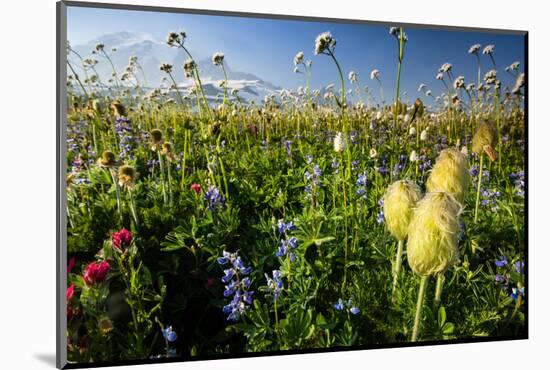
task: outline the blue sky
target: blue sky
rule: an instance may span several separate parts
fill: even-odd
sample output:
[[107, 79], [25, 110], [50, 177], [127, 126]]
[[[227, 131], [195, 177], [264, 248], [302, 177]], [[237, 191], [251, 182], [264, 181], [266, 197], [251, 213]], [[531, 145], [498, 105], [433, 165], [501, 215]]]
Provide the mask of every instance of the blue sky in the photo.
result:
[[[254, 74], [281, 87], [294, 89], [304, 84], [303, 75], [293, 73], [293, 57], [299, 51], [304, 51], [306, 58], [313, 60], [312, 77], [312, 88], [320, 88], [330, 83], [338, 84], [339, 79], [335, 65], [326, 55], [314, 56], [314, 38], [321, 32], [330, 31], [337, 40], [336, 55], [346, 75], [346, 90], [350, 87], [347, 75], [350, 70], [357, 71], [361, 86], [367, 85], [373, 89], [374, 96], [378, 96], [378, 84], [370, 79], [370, 70], [379, 69], [386, 99], [394, 97], [397, 66], [397, 42], [388, 32], [388, 26], [378, 25], [249, 18], [238, 17], [156, 12], [68, 7], [68, 39], [74, 45], [82, 44], [103, 35], [123, 31], [148, 33], [161, 42], [169, 31], [185, 30], [188, 36], [186, 44], [196, 59], [208, 58], [216, 51], [224, 52], [227, 62], [233, 69]], [[467, 84], [477, 78], [477, 66], [475, 57], [467, 53], [470, 46], [475, 43], [495, 45], [495, 57], [500, 78], [504, 85], [513, 85], [514, 78], [504, 71], [504, 67], [517, 60], [521, 63], [520, 70], [524, 69], [524, 38], [519, 35], [442, 30], [409, 27], [404, 29], [408, 36], [402, 72], [401, 91], [408, 91], [407, 100], [422, 95], [416, 91], [419, 84], [424, 83], [436, 94], [444, 90], [443, 84], [435, 79], [438, 68], [445, 62], [452, 63], [455, 76], [465, 75]], [[490, 58], [481, 54], [482, 72], [492, 69]]]

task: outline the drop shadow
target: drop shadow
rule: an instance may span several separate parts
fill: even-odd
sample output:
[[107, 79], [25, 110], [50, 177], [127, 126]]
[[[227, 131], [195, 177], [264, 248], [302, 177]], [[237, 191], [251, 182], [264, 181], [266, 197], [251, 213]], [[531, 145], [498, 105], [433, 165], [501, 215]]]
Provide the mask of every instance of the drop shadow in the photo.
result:
[[34, 357], [38, 360], [45, 364], [50, 366], [54, 368], [56, 367], [56, 355], [51, 353], [46, 354], [42, 353], [43, 354], [34, 354]]

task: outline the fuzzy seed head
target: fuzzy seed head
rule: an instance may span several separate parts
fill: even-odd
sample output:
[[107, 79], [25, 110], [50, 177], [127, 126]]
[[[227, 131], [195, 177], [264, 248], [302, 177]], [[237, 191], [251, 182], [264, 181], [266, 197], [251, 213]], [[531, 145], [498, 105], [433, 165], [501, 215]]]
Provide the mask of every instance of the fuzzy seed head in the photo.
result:
[[99, 166], [106, 167], [112, 167], [116, 164], [116, 160], [115, 155], [112, 151], [106, 150], [102, 153], [102, 155], [98, 160], [97, 162]]
[[158, 144], [163, 141], [162, 140], [163, 134], [162, 136], [162, 131], [158, 129], [153, 129], [151, 132], [151, 138], [153, 143], [156, 144]]
[[414, 208], [421, 197], [421, 190], [416, 184], [408, 180], [401, 180], [395, 182], [388, 187], [384, 196], [384, 215], [386, 220], [386, 224], [391, 234], [398, 240], [406, 240], [408, 229]]
[[125, 186], [132, 187], [136, 178], [137, 174], [137, 173], [134, 167], [128, 165], [124, 165], [119, 168], [118, 176], [119, 180], [119, 185], [123, 187]]
[[462, 209], [460, 204], [450, 194], [442, 192], [427, 193], [424, 198], [419, 202], [414, 212], [408, 229], [407, 258], [409, 265], [415, 274], [422, 276], [434, 275], [444, 271], [458, 259], [459, 215]]
[[468, 188], [470, 181], [470, 176], [467, 157], [459, 150], [452, 148], [441, 151], [427, 181], [426, 188], [428, 192], [446, 192], [450, 194], [461, 204], [463, 204]]
[[480, 123], [473, 137], [472, 142], [472, 151], [479, 155], [481, 155], [490, 148], [494, 148], [497, 138], [497, 130], [494, 124], [491, 121], [485, 120]]

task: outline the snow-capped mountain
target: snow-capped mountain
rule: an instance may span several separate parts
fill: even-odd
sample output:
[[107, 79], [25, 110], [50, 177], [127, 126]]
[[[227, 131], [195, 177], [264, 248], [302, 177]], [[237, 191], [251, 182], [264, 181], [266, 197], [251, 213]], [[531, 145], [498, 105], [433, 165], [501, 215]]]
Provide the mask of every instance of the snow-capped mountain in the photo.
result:
[[[99, 62], [95, 68], [101, 80], [105, 82], [111, 78], [112, 68], [108, 60], [100, 53], [93, 54], [93, 51], [98, 43], [103, 44], [106, 52], [110, 55], [115, 68], [120, 77], [129, 62], [130, 57], [136, 56], [144, 71], [136, 71], [140, 84], [151, 88], [165, 86], [169, 86], [166, 82], [162, 84], [162, 79], [169, 76], [159, 69], [160, 64], [168, 63], [173, 65], [173, 75], [180, 88], [185, 89], [194, 85], [193, 79], [184, 77], [182, 67], [186, 59], [186, 55], [182, 50], [169, 47], [165, 42], [156, 40], [150, 35], [143, 33], [120, 32], [112, 34], [105, 35], [84, 44], [71, 46], [83, 59], [90, 58], [95, 59]], [[228, 89], [239, 89], [239, 96], [243, 99], [249, 101], [259, 101], [266, 95], [277, 92], [280, 88], [252, 74], [233, 70], [228, 63], [223, 62], [228, 76]], [[217, 96], [222, 96], [224, 91], [219, 85], [224, 78], [221, 68], [213, 65], [210, 59], [206, 59], [197, 61], [203, 88], [209, 100], [215, 100]], [[71, 53], [68, 60], [78, 67], [82, 64], [79, 58]], [[77, 73], [84, 74], [81, 68]], [[95, 72], [91, 71], [87, 73], [93, 74]], [[116, 51], [112, 52], [113, 47]]]

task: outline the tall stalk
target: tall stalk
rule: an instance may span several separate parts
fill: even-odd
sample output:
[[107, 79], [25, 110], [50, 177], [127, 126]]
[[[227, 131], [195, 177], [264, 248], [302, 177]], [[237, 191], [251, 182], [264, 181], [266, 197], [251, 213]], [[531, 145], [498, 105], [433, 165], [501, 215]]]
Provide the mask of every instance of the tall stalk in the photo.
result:
[[429, 276], [422, 276], [421, 278], [417, 301], [415, 318], [414, 323], [412, 336], [411, 341], [416, 342], [418, 338], [418, 334], [422, 315], [424, 299], [428, 281]]
[[475, 209], [474, 218], [474, 224], [476, 224], [478, 219], [478, 213], [480, 198], [481, 184], [482, 180], [483, 166], [483, 154], [480, 154], [480, 164], [478, 172], [478, 179], [476, 197]]
[[394, 302], [395, 298], [395, 293], [397, 285], [399, 273], [401, 268], [401, 263], [403, 251], [404, 241], [399, 239], [398, 243], [398, 247], [396, 255], [394, 270], [392, 288], [392, 292], [391, 296], [392, 298], [392, 302]]

